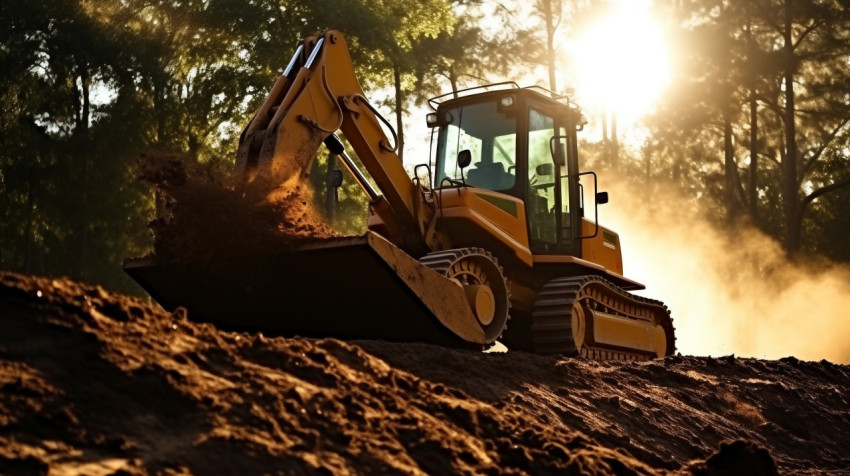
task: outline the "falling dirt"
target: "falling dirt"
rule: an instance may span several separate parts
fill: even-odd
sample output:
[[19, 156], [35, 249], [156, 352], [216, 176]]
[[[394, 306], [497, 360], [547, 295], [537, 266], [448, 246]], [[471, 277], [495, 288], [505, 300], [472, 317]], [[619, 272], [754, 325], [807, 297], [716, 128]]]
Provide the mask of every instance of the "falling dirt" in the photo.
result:
[[220, 331], [211, 325], [191, 322], [182, 310], [171, 314], [141, 301], [70, 281], [0, 273], [0, 474], [669, 474], [847, 474], [850, 460], [850, 367], [822, 362], [676, 356], [644, 363], [603, 363], [514, 352], [492, 353], [448, 349], [421, 344], [276, 338]]
[[139, 159], [140, 178], [153, 186], [157, 197], [157, 217], [149, 224], [154, 236], [154, 254], [158, 260], [169, 262], [188, 262], [210, 269], [212, 273], [226, 274], [235, 266], [239, 266], [247, 256], [253, 257], [262, 256], [305, 243], [334, 237], [339, 235], [325, 224], [312, 205], [312, 190], [296, 186], [286, 189], [223, 183], [204, 173], [193, 161], [175, 154], [148, 152]]

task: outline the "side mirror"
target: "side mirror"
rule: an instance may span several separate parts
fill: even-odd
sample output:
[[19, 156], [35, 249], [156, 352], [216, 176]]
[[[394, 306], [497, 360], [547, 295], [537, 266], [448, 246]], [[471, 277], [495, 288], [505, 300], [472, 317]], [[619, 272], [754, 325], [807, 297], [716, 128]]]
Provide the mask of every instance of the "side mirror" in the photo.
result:
[[457, 158], [457, 163], [460, 168], [464, 169], [470, 165], [472, 160], [472, 156], [469, 149], [464, 149], [458, 153]]
[[554, 175], [554, 165], [550, 163], [545, 163], [537, 166], [535, 171], [538, 176], [550, 176]]
[[426, 116], [426, 122], [428, 127], [431, 128], [439, 126], [439, 119], [437, 113], [428, 113]]
[[554, 163], [562, 167], [566, 167], [566, 147], [567, 137], [555, 135], [551, 137], [549, 142], [551, 155]]
[[596, 195], [596, 200], [597, 204], [605, 204], [609, 202], [609, 197], [607, 192], [597, 192]]

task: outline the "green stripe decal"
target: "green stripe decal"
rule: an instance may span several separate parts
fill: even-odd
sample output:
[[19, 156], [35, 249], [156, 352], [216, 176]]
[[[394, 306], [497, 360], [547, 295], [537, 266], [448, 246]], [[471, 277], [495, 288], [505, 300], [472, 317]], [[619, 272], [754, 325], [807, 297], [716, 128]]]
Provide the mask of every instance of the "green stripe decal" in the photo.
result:
[[487, 195], [479, 194], [475, 194], [480, 198], [492, 204], [515, 217], [518, 217], [517, 207], [517, 203], [514, 201], [499, 197]]
[[602, 233], [603, 240], [603, 244], [609, 244], [615, 247], [618, 245], [617, 235], [606, 230], [603, 230]]

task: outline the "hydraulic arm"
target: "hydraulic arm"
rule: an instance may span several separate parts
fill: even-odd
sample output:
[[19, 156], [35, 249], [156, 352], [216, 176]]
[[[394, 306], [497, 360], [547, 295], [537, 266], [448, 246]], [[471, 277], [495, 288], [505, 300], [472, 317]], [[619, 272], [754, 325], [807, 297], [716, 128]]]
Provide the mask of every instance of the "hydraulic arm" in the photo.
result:
[[[372, 209], [380, 218], [386, 228], [387, 238], [409, 251], [417, 251], [420, 255], [424, 249], [424, 231], [434, 215], [417, 186], [412, 182], [396, 152], [396, 143], [389, 140], [381, 124], [382, 118], [366, 99], [357, 79], [344, 37], [339, 32], [331, 30], [320, 37], [310, 37], [302, 42], [283, 74], [278, 78], [266, 100], [242, 134], [237, 156], [236, 177], [244, 183], [288, 188], [306, 181], [320, 144], [327, 141], [331, 152], [341, 156], [343, 162], [369, 194]], [[341, 131], [378, 187], [378, 191], [370, 189], [367, 182], [332, 134]]]

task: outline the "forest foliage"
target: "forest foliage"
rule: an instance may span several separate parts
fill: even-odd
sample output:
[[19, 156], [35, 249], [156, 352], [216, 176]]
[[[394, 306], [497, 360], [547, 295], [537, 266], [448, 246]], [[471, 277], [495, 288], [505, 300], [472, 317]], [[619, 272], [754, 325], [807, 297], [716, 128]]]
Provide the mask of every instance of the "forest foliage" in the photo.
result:
[[[340, 28], [348, 37], [360, 82], [382, 112], [393, 119], [403, 154], [405, 132], [425, 122], [408, 114], [427, 97], [483, 83], [509, 80], [568, 88], [569, 64], [559, 49], [574, 34], [573, 22], [605, 3], [601, 0], [538, 0], [533, 3], [464, 0], [331, 0], [190, 0], [5, 0], [0, 5], [0, 152], [0, 268], [41, 274], [68, 275], [127, 291], [135, 288], [120, 270], [123, 257], [145, 254], [151, 243], [146, 227], [155, 210], [153, 191], [137, 179], [137, 157], [148, 150], [181, 153], [215, 176], [227, 176], [233, 164], [239, 133], [287, 61], [298, 39], [329, 28]], [[842, 2], [818, 0], [690, 0], [654, 3], [676, 47], [676, 76], [664, 99], [643, 122], [649, 134], [642, 144], [615, 152], [597, 142], [585, 144], [595, 167], [616, 167], [651, 194], [656, 187], [673, 187], [699, 206], [723, 228], [750, 223], [783, 242], [789, 254], [816, 253], [838, 260], [850, 260], [847, 238], [850, 227], [850, 13]], [[339, 226], [352, 230], [361, 224], [365, 202], [349, 179], [340, 191]], [[321, 173], [315, 173], [318, 201], [326, 198]], [[316, 171], [328, 166], [321, 152]], [[536, 78], [528, 79], [528, 70], [543, 72]]]

